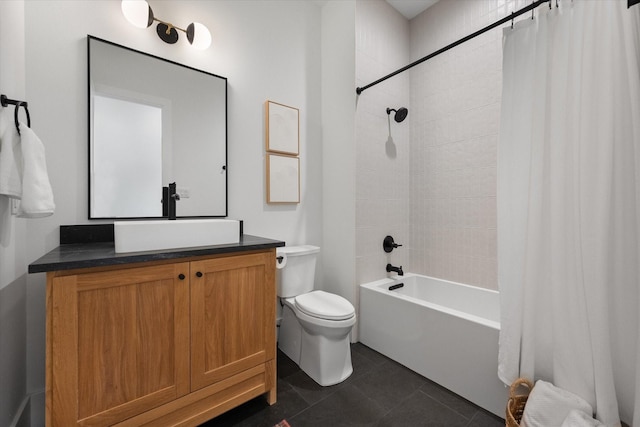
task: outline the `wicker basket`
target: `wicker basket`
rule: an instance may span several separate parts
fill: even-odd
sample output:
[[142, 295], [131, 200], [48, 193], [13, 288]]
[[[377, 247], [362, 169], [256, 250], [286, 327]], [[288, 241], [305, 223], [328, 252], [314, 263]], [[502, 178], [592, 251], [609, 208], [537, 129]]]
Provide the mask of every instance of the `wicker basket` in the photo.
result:
[[[506, 408], [506, 419], [505, 417], [506, 427], [519, 427], [520, 423], [529, 394], [533, 388], [533, 383], [529, 380], [525, 378], [519, 378], [514, 381], [510, 388], [509, 397]], [[525, 394], [516, 394], [517, 390], [521, 386], [527, 389]]]

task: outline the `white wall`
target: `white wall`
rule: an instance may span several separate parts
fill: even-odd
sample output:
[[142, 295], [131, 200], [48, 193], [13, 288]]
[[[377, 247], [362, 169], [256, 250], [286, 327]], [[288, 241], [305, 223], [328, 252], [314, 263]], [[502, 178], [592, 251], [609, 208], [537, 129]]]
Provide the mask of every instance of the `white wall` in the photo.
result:
[[[283, 240], [290, 244], [322, 244], [322, 184], [321, 61], [321, 7], [315, 2], [267, 1], [183, 1], [177, 2], [150, 1], [156, 16], [184, 26], [195, 19], [207, 25], [213, 36], [212, 46], [206, 52], [191, 49], [183, 37], [176, 45], [167, 45], [158, 38], [154, 29], [141, 30], [130, 25], [121, 14], [119, 1], [48, 1], [31, 0], [25, 3], [26, 68], [26, 98], [29, 102], [33, 128], [47, 148], [47, 162], [57, 208], [54, 217], [29, 221], [28, 232], [23, 231], [27, 262], [32, 262], [59, 244], [59, 225], [87, 223], [87, 73], [86, 36], [89, 34], [223, 76], [228, 77], [228, 98], [229, 218], [244, 219], [245, 233]], [[264, 103], [267, 99], [298, 107], [301, 121], [301, 203], [296, 205], [269, 205], [265, 204]], [[44, 386], [45, 274], [28, 275], [27, 308], [28, 390], [41, 390]], [[8, 248], [8, 260], [14, 255], [14, 244]]]
[[[11, 215], [11, 201], [4, 196], [0, 196], [0, 426], [19, 425], [28, 421], [28, 412], [26, 348], [26, 325], [27, 321], [26, 304], [27, 295], [26, 286], [27, 261], [25, 255], [26, 221]], [[0, 2], [0, 92], [13, 99], [25, 100], [24, 1], [14, 1], [12, 2]], [[8, 125], [13, 127], [13, 117], [14, 107], [0, 108], [4, 120], [8, 120]], [[19, 117], [24, 121], [24, 113]]]
[[[324, 290], [342, 295], [357, 307], [358, 302], [355, 283], [355, 253], [356, 247], [355, 224], [355, 173], [356, 151], [354, 142], [355, 68], [354, 52], [355, 48], [355, 0], [327, 2], [322, 11], [322, 172], [324, 181], [322, 206], [324, 230], [322, 246]], [[351, 339], [357, 341], [357, 329], [354, 328]]]
[[[153, 29], [141, 30], [130, 25], [121, 14], [118, 1], [28, 1], [27, 6], [27, 77], [34, 127], [49, 144], [48, 160], [53, 166], [50, 172], [58, 207], [56, 216], [75, 223], [86, 222], [86, 35], [90, 34], [227, 77], [229, 85], [229, 217], [244, 219], [246, 232], [287, 240], [291, 244], [320, 242], [320, 216], [311, 208], [320, 204], [321, 174], [316, 160], [320, 155], [320, 8], [315, 3], [279, 1], [158, 2], [152, 5], [157, 16], [181, 23], [196, 19], [208, 24], [213, 36], [213, 46], [204, 52], [191, 49], [184, 39], [172, 47], [159, 40]], [[264, 102], [267, 98], [301, 108], [302, 204], [288, 206], [267, 206], [264, 195]], [[67, 167], [54, 167], [63, 159]]]

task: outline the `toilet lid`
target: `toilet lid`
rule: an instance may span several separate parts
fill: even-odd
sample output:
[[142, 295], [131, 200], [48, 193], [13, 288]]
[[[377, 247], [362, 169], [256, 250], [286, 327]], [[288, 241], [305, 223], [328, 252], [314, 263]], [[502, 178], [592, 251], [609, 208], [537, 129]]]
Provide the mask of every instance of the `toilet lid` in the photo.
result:
[[355, 313], [355, 309], [349, 301], [339, 295], [333, 294], [318, 290], [314, 291], [295, 297], [295, 304], [298, 309], [308, 315], [318, 318], [333, 320], [344, 320], [353, 317]]

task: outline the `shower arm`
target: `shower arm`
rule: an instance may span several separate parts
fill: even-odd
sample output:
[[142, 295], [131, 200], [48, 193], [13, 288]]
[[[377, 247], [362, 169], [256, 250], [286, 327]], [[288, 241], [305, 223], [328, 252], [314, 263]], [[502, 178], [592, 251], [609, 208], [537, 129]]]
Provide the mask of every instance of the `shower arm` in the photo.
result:
[[384, 81], [415, 66], [451, 49], [476, 37], [492, 29], [510, 21], [519, 16], [532, 10], [545, 3], [551, 4], [551, 0], [538, 0], [525, 7], [515, 12], [512, 12], [510, 16], [505, 17], [477, 31], [442, 48], [395, 71], [373, 82], [362, 87], [357, 87], [356, 90], [357, 95], [360, 95], [363, 91]]

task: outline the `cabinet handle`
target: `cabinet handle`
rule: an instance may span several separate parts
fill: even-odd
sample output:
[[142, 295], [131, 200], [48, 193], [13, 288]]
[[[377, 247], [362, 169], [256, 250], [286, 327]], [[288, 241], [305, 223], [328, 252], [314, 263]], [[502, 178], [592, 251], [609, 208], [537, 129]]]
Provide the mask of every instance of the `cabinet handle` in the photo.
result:
[[184, 280], [185, 279], [185, 275], [181, 273], [181, 275], [180, 273], [178, 277], [180, 280]]
[[197, 273], [196, 271], [196, 276], [198, 277], [202, 277], [203, 275], [203, 273], [199, 271]]

